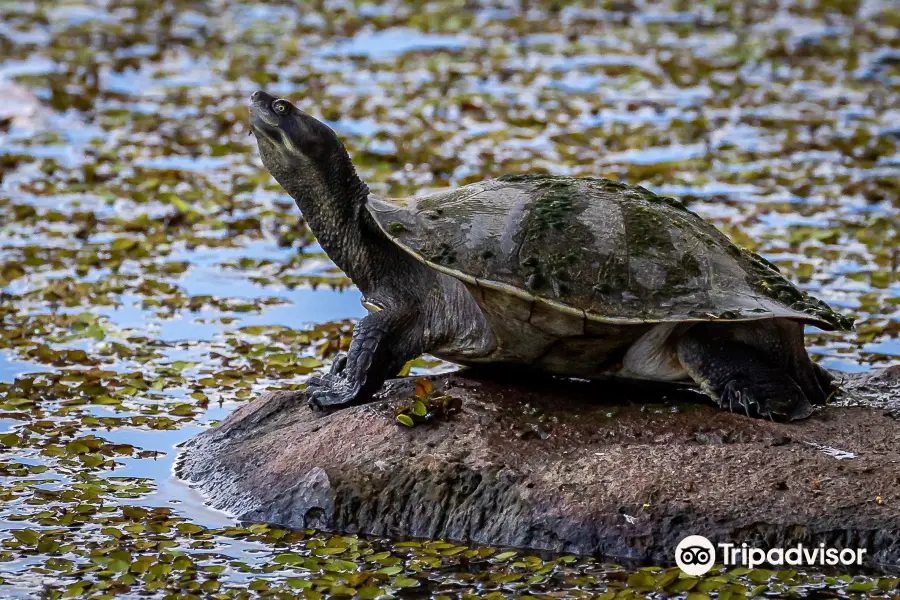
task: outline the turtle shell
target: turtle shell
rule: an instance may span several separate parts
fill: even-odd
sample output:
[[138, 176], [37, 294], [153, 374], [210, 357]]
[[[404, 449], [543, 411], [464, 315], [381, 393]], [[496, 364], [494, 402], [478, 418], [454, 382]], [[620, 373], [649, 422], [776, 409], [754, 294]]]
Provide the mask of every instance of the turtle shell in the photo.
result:
[[732, 243], [725, 235], [674, 199], [661, 197], [643, 188], [599, 178], [578, 178], [541, 175], [507, 176], [420, 198], [395, 200], [369, 199], [368, 208], [381, 228], [401, 247], [434, 268], [478, 287], [494, 289], [590, 320], [611, 323], [638, 323], [761, 319], [781, 317], [796, 318], [828, 330], [852, 328], [852, 322], [822, 302], [797, 289], [767, 260]]

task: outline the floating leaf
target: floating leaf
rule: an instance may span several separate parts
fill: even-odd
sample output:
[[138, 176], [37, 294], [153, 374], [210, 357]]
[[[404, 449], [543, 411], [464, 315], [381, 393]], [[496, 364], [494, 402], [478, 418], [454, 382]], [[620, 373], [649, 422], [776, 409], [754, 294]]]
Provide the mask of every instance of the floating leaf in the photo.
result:
[[39, 539], [39, 534], [35, 530], [29, 529], [19, 529], [12, 532], [15, 538], [24, 544], [30, 546], [37, 546]]
[[425, 398], [429, 396], [432, 392], [432, 384], [430, 380], [424, 377], [422, 378], [418, 378], [415, 383], [415, 394], [417, 398]]
[[422, 401], [417, 399], [414, 404], [413, 412], [416, 416], [421, 417], [425, 417], [428, 412], [428, 408]]
[[273, 559], [273, 561], [279, 564], [292, 565], [296, 565], [305, 563], [306, 558], [301, 555], [293, 553], [282, 553], [277, 555]]

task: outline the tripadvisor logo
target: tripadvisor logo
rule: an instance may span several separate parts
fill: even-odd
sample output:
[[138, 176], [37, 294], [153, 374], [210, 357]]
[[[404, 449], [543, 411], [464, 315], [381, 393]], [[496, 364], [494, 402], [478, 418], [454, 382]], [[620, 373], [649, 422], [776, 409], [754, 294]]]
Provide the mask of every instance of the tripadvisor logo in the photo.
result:
[[[789, 548], [772, 548], [767, 551], [749, 546], [745, 543], [738, 546], [732, 543], [719, 543], [717, 547], [721, 549], [721, 562], [727, 566], [741, 565], [752, 569], [765, 564], [776, 566], [840, 566], [862, 565], [866, 549], [836, 548], [826, 548], [824, 542], [815, 547], [799, 544]], [[678, 567], [688, 575], [701, 576], [710, 571], [716, 561], [716, 548], [705, 536], [692, 535], [683, 539], [677, 546], [675, 552], [675, 560]]]
[[689, 575], [696, 576], [700, 576], [708, 572], [712, 567], [715, 561], [716, 556], [715, 549], [712, 543], [705, 537], [697, 535], [692, 535], [683, 539], [676, 547], [675, 558], [677, 566], [684, 572]]

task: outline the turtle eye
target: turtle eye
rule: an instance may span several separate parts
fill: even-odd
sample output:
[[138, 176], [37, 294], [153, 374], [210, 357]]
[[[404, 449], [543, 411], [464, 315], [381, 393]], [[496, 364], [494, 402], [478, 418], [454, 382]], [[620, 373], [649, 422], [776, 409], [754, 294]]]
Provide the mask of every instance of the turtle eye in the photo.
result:
[[284, 113], [287, 111], [287, 107], [285, 103], [281, 101], [276, 101], [273, 106], [274, 110], [279, 113]]

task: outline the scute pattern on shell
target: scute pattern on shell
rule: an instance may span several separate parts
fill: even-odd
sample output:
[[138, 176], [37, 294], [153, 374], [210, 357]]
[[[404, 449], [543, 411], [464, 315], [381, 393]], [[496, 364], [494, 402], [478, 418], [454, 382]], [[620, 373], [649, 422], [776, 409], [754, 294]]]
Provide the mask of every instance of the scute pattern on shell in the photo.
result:
[[689, 320], [743, 320], [778, 316], [800, 318], [826, 329], [849, 329], [853, 323], [822, 302], [797, 289], [768, 261], [733, 244], [726, 236], [674, 199], [661, 197], [648, 190], [600, 178], [577, 178], [542, 175], [515, 175], [469, 185], [453, 191], [415, 199], [388, 201], [370, 199], [369, 208], [382, 228], [403, 247], [443, 271], [487, 285], [501, 287], [583, 311], [592, 320], [636, 322], [665, 322]]

